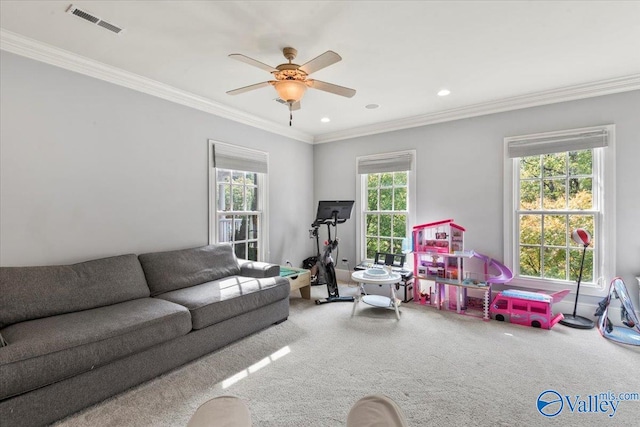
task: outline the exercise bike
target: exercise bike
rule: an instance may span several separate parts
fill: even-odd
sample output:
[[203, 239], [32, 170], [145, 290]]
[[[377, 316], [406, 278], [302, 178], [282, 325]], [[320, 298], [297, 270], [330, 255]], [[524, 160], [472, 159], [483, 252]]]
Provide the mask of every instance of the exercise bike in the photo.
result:
[[303, 261], [303, 268], [310, 270], [310, 285], [312, 286], [325, 285], [324, 274], [320, 261], [322, 257], [322, 254], [320, 249], [319, 234], [318, 230], [321, 224], [314, 222], [312, 225], [313, 228], [309, 230], [309, 238], [314, 238], [316, 243], [316, 255], [309, 257]]
[[[326, 303], [337, 302], [353, 302], [355, 297], [349, 296], [340, 296], [338, 286], [332, 252], [338, 247], [337, 230], [337, 225], [346, 222], [348, 218], [349, 220], [354, 201], [320, 201], [318, 207], [318, 211], [316, 219], [312, 225], [314, 231], [313, 234], [316, 238], [318, 250], [319, 248], [318, 235], [317, 230], [323, 224], [327, 224], [328, 239], [325, 243], [324, 252], [317, 262], [318, 268], [318, 275], [323, 275], [327, 286], [328, 297], [314, 301], [317, 305]], [[332, 240], [331, 233], [331, 228], [333, 225], [336, 238]]]

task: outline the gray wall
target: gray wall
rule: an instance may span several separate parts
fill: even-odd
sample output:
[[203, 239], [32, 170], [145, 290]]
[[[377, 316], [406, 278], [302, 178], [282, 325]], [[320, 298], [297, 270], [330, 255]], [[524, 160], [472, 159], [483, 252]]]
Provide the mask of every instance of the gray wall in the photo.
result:
[[208, 205], [207, 140], [212, 139], [270, 152], [269, 196], [270, 216], [270, 261], [279, 263], [288, 258], [297, 266], [309, 253], [307, 228], [314, 214], [312, 191], [313, 151], [311, 145], [276, 135], [128, 89], [1, 51], [0, 216], [0, 265], [6, 266], [69, 263], [105, 256], [182, 248], [208, 244]]
[[[608, 124], [616, 124], [616, 228], [617, 274], [623, 277], [637, 304], [638, 286], [635, 277], [640, 275], [640, 184], [638, 169], [640, 162], [640, 91], [624, 93], [513, 111], [329, 143], [314, 146], [315, 177], [314, 184], [316, 201], [323, 199], [354, 199], [356, 195], [355, 158], [361, 155], [409, 149], [417, 149], [417, 224], [450, 218], [466, 228], [465, 247], [503, 260], [503, 137]], [[340, 227], [340, 258], [349, 258], [351, 266], [360, 261], [356, 256], [356, 221], [349, 221]]]
[[[503, 258], [502, 240], [503, 138], [508, 136], [613, 123], [616, 127], [617, 187], [617, 273], [624, 278], [637, 302], [638, 288], [634, 276], [640, 275], [640, 181], [637, 170], [640, 159], [640, 91], [544, 106], [312, 146], [133, 91], [2, 51], [0, 58], [1, 73], [0, 136], [0, 265], [31, 265], [75, 262], [103, 256], [180, 248], [206, 244], [208, 235], [207, 206], [207, 139], [214, 139], [270, 152], [270, 253], [267, 260], [280, 263], [287, 259], [296, 265], [316, 250], [307, 233], [319, 199], [355, 199], [355, 156], [407, 149], [417, 149], [417, 224], [451, 217], [467, 229], [466, 246], [499, 259]], [[336, 258], [355, 263], [355, 220], [339, 226], [340, 251]]]

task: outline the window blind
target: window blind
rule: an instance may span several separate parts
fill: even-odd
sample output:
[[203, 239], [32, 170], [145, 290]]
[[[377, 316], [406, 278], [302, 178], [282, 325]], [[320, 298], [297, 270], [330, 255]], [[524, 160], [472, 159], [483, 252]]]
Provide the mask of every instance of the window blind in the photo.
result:
[[603, 147], [608, 146], [608, 133], [606, 129], [579, 132], [566, 132], [553, 135], [548, 134], [538, 137], [529, 137], [515, 138], [508, 141], [507, 145], [508, 157], [513, 158], [570, 151], [575, 151]]
[[389, 172], [408, 171], [412, 169], [414, 155], [412, 151], [405, 151], [403, 152], [385, 153], [360, 157], [357, 160], [357, 174], [363, 174]]
[[260, 173], [268, 173], [268, 153], [239, 146], [217, 142], [213, 144], [213, 167], [226, 169]]

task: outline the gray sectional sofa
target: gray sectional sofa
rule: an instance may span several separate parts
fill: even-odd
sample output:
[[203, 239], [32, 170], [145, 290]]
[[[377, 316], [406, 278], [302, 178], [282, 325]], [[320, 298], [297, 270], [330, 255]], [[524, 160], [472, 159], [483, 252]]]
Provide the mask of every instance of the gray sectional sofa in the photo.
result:
[[271, 325], [286, 320], [289, 312], [289, 281], [279, 276], [279, 266], [237, 259], [228, 243], [175, 251], [110, 257], [71, 265], [36, 267], [0, 267], [0, 336], [7, 343], [0, 348], [0, 421], [3, 426], [45, 425], [141, 383]]

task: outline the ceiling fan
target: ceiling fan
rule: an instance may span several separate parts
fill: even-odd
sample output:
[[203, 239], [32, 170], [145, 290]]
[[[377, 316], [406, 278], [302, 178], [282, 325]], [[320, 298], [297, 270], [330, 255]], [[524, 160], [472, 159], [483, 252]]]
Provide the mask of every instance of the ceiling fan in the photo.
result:
[[289, 62], [273, 67], [241, 54], [230, 54], [229, 57], [270, 72], [275, 79], [228, 91], [228, 95], [236, 95], [267, 86], [274, 86], [281, 100], [289, 106], [290, 114], [289, 124], [291, 127], [292, 111], [300, 109], [300, 102], [308, 87], [350, 98], [355, 95], [356, 90], [325, 82], [307, 78], [310, 74], [342, 60], [338, 54], [332, 51], [328, 51], [302, 65], [291, 63], [297, 55], [297, 50], [291, 47], [284, 47], [283, 54]]

